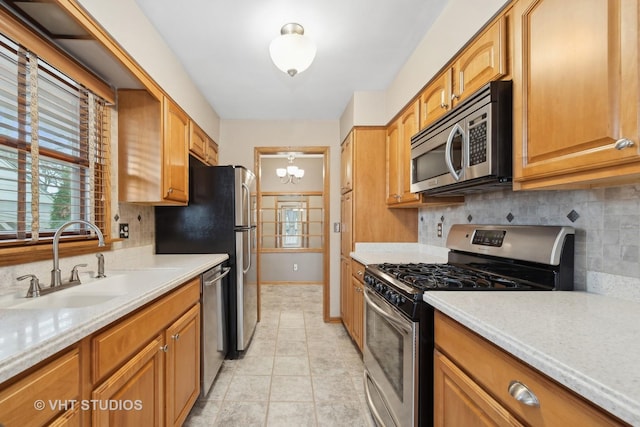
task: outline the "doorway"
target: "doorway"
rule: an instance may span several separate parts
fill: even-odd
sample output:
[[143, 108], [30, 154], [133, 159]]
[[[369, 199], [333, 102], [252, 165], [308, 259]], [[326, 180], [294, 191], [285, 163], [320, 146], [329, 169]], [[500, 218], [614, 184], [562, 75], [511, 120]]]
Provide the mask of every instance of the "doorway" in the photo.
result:
[[285, 286], [289, 284], [316, 284], [322, 286], [323, 304], [323, 320], [328, 323], [330, 316], [329, 256], [329, 147], [255, 147], [254, 152], [255, 169], [257, 178], [255, 199], [257, 226], [256, 256], [257, 260], [259, 297], [258, 305], [260, 308], [260, 283], [276, 284]]

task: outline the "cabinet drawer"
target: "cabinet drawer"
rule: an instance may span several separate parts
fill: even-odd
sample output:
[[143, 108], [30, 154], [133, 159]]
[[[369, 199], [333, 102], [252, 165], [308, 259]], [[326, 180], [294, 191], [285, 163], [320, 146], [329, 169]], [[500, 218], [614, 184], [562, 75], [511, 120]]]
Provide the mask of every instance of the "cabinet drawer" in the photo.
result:
[[198, 277], [174, 291], [169, 295], [153, 303], [136, 314], [108, 329], [92, 338], [91, 343], [93, 361], [92, 366], [92, 379], [94, 384], [98, 382], [108, 374], [131, 357], [143, 344], [148, 342], [162, 330], [199, 300], [200, 294], [200, 281]]
[[[0, 424], [6, 427], [32, 425], [43, 425], [51, 422], [53, 418], [67, 409], [71, 409], [74, 401], [80, 401], [80, 361], [79, 350], [75, 348], [43, 366], [0, 392]], [[34, 408], [41, 403], [41, 411]]]
[[[623, 425], [625, 424], [585, 400], [464, 327], [441, 313], [436, 312], [435, 325], [435, 342], [438, 349], [452, 360], [471, 378], [519, 419], [530, 425], [571, 425], [590, 426]], [[511, 381], [519, 381], [535, 394], [540, 402], [539, 406], [528, 406], [515, 400], [509, 393], [508, 389]]]
[[351, 259], [351, 271], [353, 276], [356, 277], [359, 281], [364, 282], [364, 278], [365, 266], [359, 262], [353, 259]]

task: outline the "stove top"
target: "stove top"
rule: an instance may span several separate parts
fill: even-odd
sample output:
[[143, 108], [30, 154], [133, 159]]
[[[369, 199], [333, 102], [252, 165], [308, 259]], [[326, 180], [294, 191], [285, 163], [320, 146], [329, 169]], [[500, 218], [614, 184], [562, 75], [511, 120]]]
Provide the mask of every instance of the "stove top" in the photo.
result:
[[422, 293], [437, 291], [548, 291], [573, 289], [574, 231], [572, 227], [556, 226], [503, 226], [458, 224], [451, 226], [446, 246], [450, 249], [447, 264], [407, 263], [385, 263], [366, 266], [364, 280], [370, 292], [375, 292], [409, 316], [416, 311], [415, 305], [422, 303]]
[[478, 271], [468, 267], [449, 264], [427, 264], [423, 263], [395, 264], [385, 263], [378, 264], [376, 268], [404, 284], [420, 291], [441, 290], [495, 290], [499, 289], [522, 290], [550, 290], [552, 286], [547, 286], [522, 279], [517, 277], [494, 274], [488, 271]]

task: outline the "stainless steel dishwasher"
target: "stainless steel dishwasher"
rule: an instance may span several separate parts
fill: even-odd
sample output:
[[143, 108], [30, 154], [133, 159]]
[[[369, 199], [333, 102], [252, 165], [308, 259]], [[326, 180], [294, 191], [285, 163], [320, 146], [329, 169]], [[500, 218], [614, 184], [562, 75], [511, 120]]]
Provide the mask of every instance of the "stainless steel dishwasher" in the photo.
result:
[[223, 280], [231, 269], [220, 264], [203, 273], [201, 277], [201, 308], [202, 312], [201, 319], [201, 392], [200, 396], [204, 397], [209, 391], [227, 353], [228, 349], [226, 331], [226, 308], [227, 280]]

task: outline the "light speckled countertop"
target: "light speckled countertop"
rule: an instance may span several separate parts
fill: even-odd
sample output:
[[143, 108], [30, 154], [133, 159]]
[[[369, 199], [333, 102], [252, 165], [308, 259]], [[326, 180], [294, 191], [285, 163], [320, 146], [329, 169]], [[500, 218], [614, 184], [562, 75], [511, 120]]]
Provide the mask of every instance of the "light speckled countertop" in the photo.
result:
[[[425, 292], [423, 299], [440, 311], [592, 402], [632, 425], [640, 426], [640, 302], [584, 292], [442, 292]], [[445, 248], [414, 244], [385, 244], [357, 244], [351, 256], [366, 265], [387, 262], [417, 262], [438, 263], [447, 261]]]
[[[204, 255], [158, 255], [151, 257], [150, 262], [134, 270], [107, 271], [107, 279], [111, 275], [119, 275], [126, 280], [126, 294], [112, 299], [104, 303], [81, 308], [47, 309], [0, 309], [0, 383], [25, 370], [61, 350], [149, 302], [159, 297], [210, 268], [228, 259], [228, 254], [208, 254]], [[79, 285], [76, 290], [84, 285]]]
[[440, 311], [567, 387], [632, 425], [640, 425], [640, 303], [583, 292], [472, 292], [426, 292], [423, 299]]

